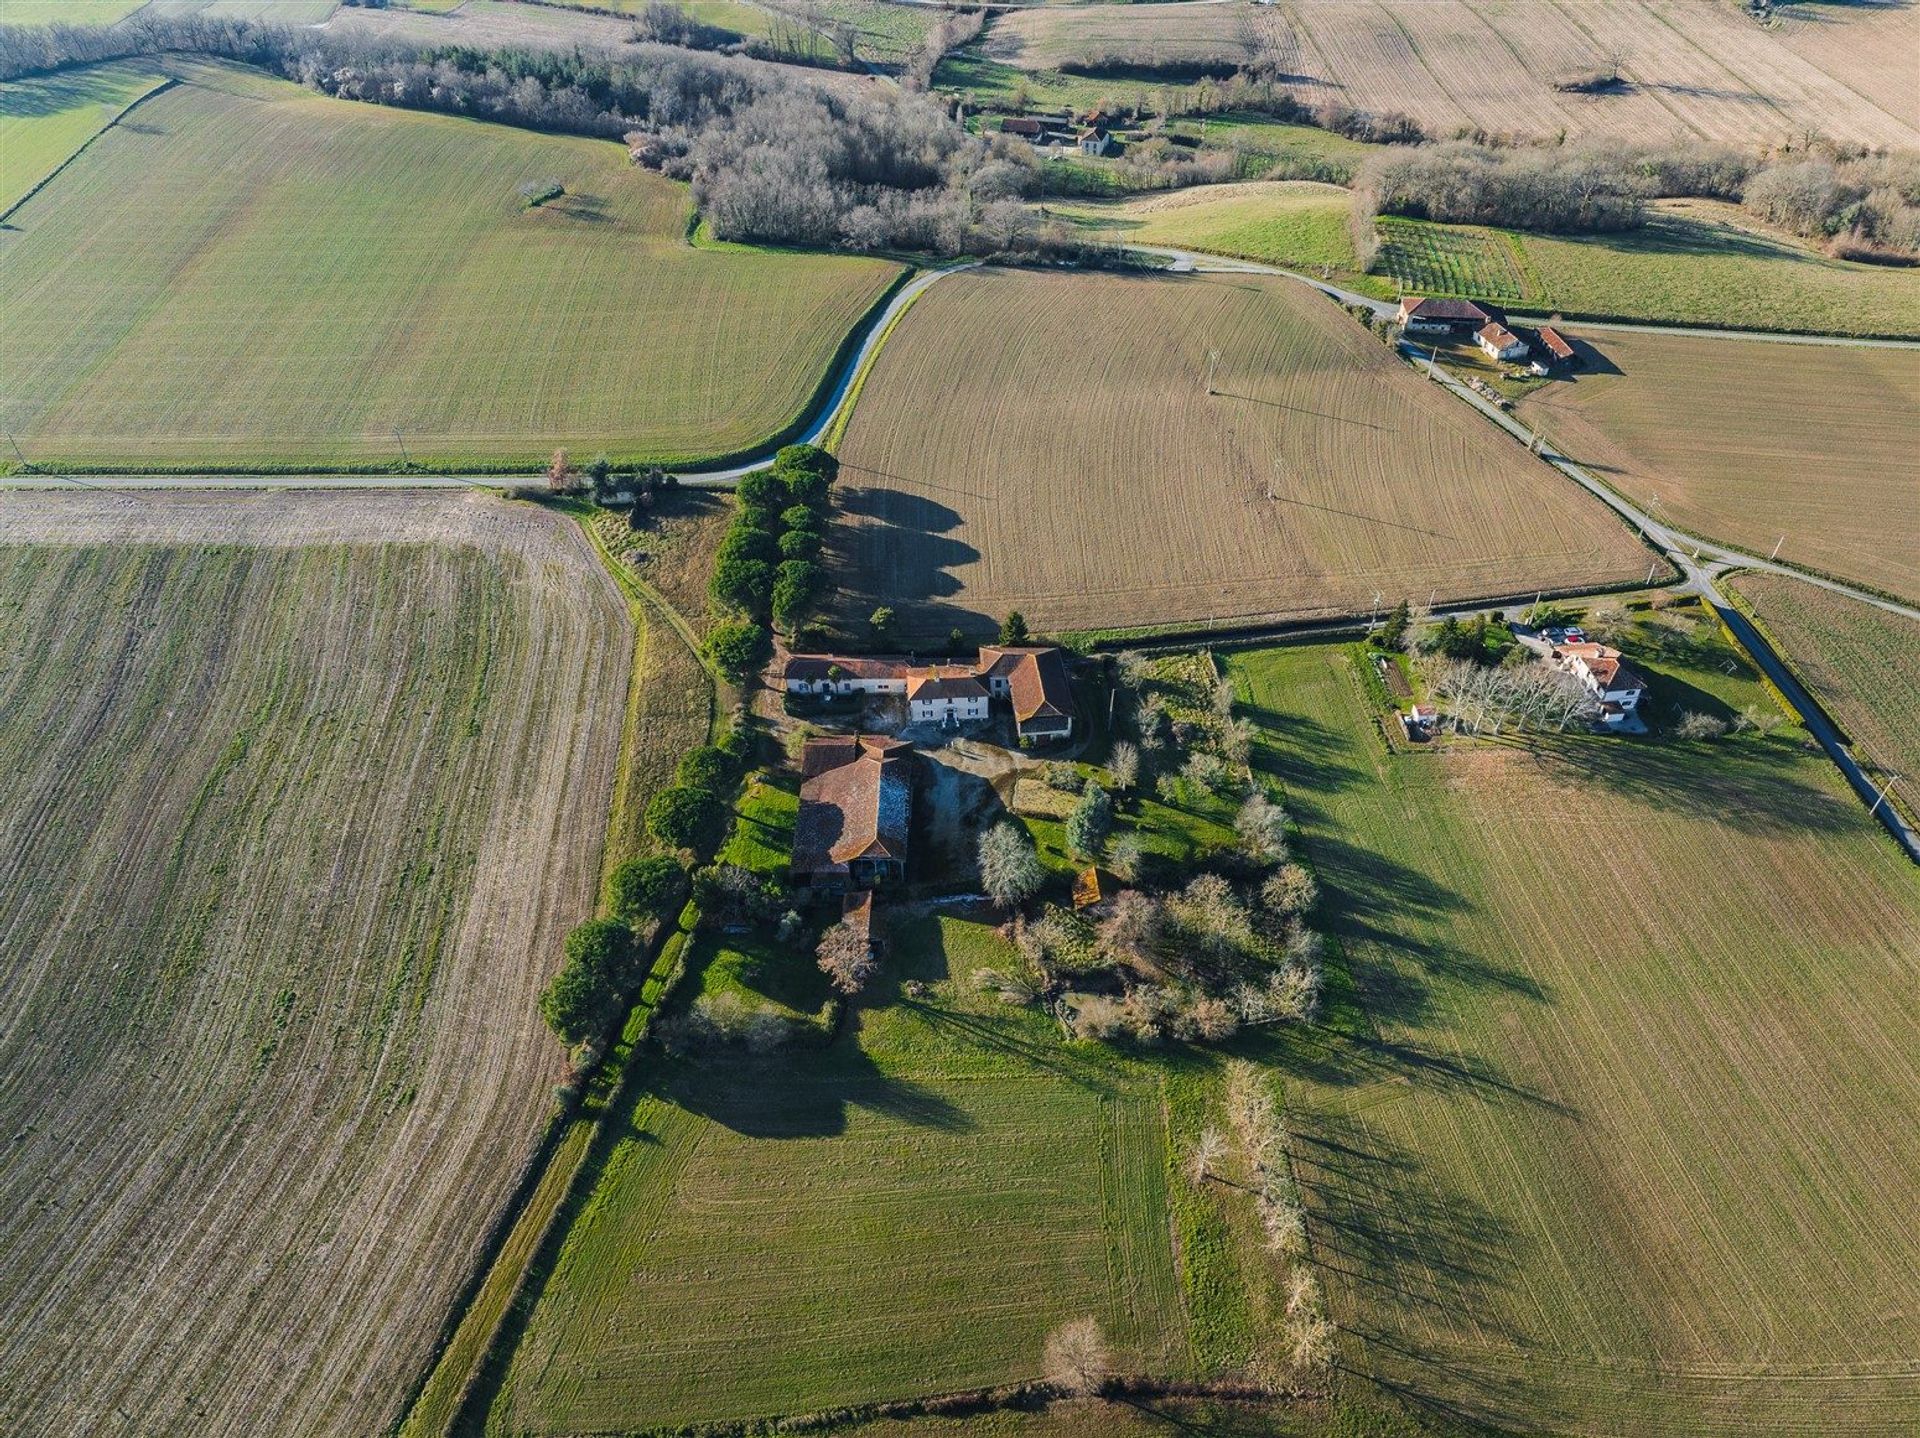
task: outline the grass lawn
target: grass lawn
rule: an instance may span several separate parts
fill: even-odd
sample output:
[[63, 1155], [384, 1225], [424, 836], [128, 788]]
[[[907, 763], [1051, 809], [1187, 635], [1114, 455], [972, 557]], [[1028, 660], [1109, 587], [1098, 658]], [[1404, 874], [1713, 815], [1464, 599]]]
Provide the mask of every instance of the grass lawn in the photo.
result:
[[[807, 406], [850, 329], [899, 272], [884, 261], [686, 243], [687, 190], [629, 165], [618, 145], [325, 99], [246, 71], [193, 66], [192, 80], [143, 106], [141, 126], [115, 128], [16, 213], [0, 241], [0, 415], [36, 462], [260, 466], [391, 464], [401, 456], [436, 465], [535, 465], [561, 445], [577, 453], [684, 460], [752, 448], [780, 431]], [[567, 186], [562, 200], [528, 211], [516, 188], [551, 177]]]
[[[1471, 743], [1390, 755], [1344, 645], [1239, 652], [1230, 672], [1265, 732], [1256, 763], [1282, 782], [1327, 895], [1322, 914], [1354, 974], [1360, 1022], [1295, 1064], [1287, 1094], [1315, 1248], [1352, 1365], [1472, 1423], [1578, 1433], [1893, 1432], [1920, 1422], [1920, 1383], [1909, 1360], [1920, 1337], [1920, 1239], [1906, 1218], [1920, 1193], [1920, 1154], [1899, 1139], [1919, 1098], [1920, 881], [1821, 757], [1790, 728], [1708, 744], [1578, 738], [1539, 744]], [[1736, 708], [1767, 703], [1757, 681], [1676, 646], [1649, 661], [1664, 677]]]
[[[974, 997], [957, 982], [978, 965], [1007, 963], [1005, 944], [984, 924], [951, 916], [910, 920], [892, 933], [886, 983], [834, 1041], [752, 1060], [736, 1050], [668, 1064], [617, 1119], [619, 1137], [541, 1295], [492, 1417], [500, 1432], [554, 1434], [769, 1416], [1034, 1378], [1045, 1333], [1062, 1321], [1093, 1312], [1129, 1367], [1183, 1374], [1191, 1363], [1169, 1236], [1166, 1121], [1155, 1077], [1102, 1051], [1063, 1050], [1051, 1021]], [[910, 977], [930, 985], [922, 998], [905, 999], [894, 986]], [[788, 967], [813, 969], [805, 948], [779, 956]]]
[[1335, 186], [1307, 181], [1209, 186], [1132, 198], [1121, 202], [1047, 206], [1050, 213], [1060, 214], [1102, 237], [1127, 242], [1182, 247], [1236, 256], [1288, 267], [1351, 272], [1356, 262], [1347, 225], [1348, 192]]
[[32, 77], [0, 84], [0, 213], [10, 209], [138, 98], [154, 90], [166, 77], [153, 62], [135, 60], [65, 71], [51, 76]]

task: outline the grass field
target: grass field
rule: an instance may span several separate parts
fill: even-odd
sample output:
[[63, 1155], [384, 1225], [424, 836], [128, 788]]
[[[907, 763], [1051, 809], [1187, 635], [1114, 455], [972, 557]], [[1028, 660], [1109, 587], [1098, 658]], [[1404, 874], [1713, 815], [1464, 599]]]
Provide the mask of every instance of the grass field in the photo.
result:
[[1188, 247], [1293, 267], [1351, 272], [1356, 262], [1347, 225], [1348, 193], [1335, 186], [1303, 181], [1217, 185], [1138, 197], [1112, 204], [1049, 205], [1049, 212], [1063, 214], [1096, 233], [1124, 242]]
[[[1920, 1186], [1920, 1153], [1900, 1140], [1919, 1095], [1920, 880], [1821, 757], [1790, 728], [1707, 747], [1598, 739], [1387, 754], [1344, 647], [1320, 646], [1236, 654], [1230, 672], [1265, 730], [1256, 763], [1282, 781], [1328, 898], [1323, 910], [1358, 983], [1359, 1009], [1331, 1012], [1324, 1051], [1300, 1059], [1286, 1089], [1318, 1262], [1353, 1362], [1427, 1406], [1504, 1429], [1599, 1434], [1893, 1433], [1920, 1422], [1920, 1380], [1910, 1360], [1920, 1336], [1920, 1239], [1907, 1219]], [[1681, 656], [1658, 665], [1671, 683], [1710, 686], [1735, 705], [1768, 702], [1749, 674], [1731, 677]]]
[[[1062, 1320], [1093, 1312], [1127, 1365], [1178, 1374], [1188, 1363], [1180, 1293], [1169, 1244], [1165, 1118], [1152, 1076], [1100, 1052], [1063, 1051], [1044, 1017], [983, 1006], [956, 983], [979, 964], [1008, 962], [1005, 946], [985, 924], [952, 917], [920, 919], [893, 938], [887, 988], [836, 1041], [754, 1061], [735, 1051], [666, 1066], [617, 1118], [619, 1135], [532, 1315], [488, 1431], [561, 1434], [777, 1415], [1033, 1378], [1046, 1332]], [[911, 977], [931, 986], [924, 998], [901, 1001], [893, 985]], [[813, 968], [803, 951], [784, 958], [802, 972]]]
[[[877, 603], [891, 604], [914, 635], [980, 631], [1017, 606], [1043, 631], [1312, 615], [1367, 608], [1374, 594], [1461, 597], [1642, 579], [1647, 562], [1639, 545], [1592, 502], [1417, 376], [1334, 306], [1295, 282], [1251, 276], [1129, 278], [984, 271], [944, 280], [908, 311], [874, 364], [840, 447], [842, 522], [829, 543], [847, 585], [846, 615], [862, 618]], [[1213, 396], [1205, 393], [1209, 349], [1218, 350]]]
[[[1405, 111], [1442, 136], [1464, 126], [1501, 134], [1616, 138], [1645, 142], [1697, 138], [1753, 147], [1796, 141], [1809, 131], [1850, 143], [1910, 148], [1920, 144], [1920, 95], [1914, 90], [1911, 61], [1920, 29], [1909, 6], [1780, 5], [1781, 24], [1763, 29], [1736, 6], [1689, 0], [1378, 0], [1285, 0], [1277, 9], [1290, 24], [1283, 52], [1302, 99], [1331, 97], [1374, 112]], [[1603, 96], [1556, 92], [1555, 79], [1594, 68], [1617, 56], [1626, 84]]]
[[1920, 473], [1913, 464], [1913, 439], [1920, 422], [1920, 351], [1840, 347], [1613, 331], [1585, 334], [1599, 360], [1567, 381], [1544, 386], [1521, 404], [1521, 416], [1638, 503], [1692, 532], [1768, 555], [1780, 541], [1779, 558], [1920, 600]]
[[1188, 66], [1235, 68], [1249, 63], [1285, 39], [1286, 25], [1277, 13], [1232, 5], [1194, 6], [1182, 3], [1139, 3], [1072, 7], [1036, 7], [1007, 13], [994, 21], [980, 44], [988, 58], [1028, 70], [1057, 70], [1063, 65], [1092, 60], [1109, 62], [1118, 71]]
[[43, 25], [53, 23], [76, 25], [109, 25], [123, 19], [141, 6], [146, 0], [0, 0], [0, 25]]
[[1892, 793], [1911, 812], [1920, 812], [1920, 678], [1920, 623], [1793, 579], [1756, 573], [1740, 575], [1733, 583], [1807, 689], [1847, 736], [1857, 757], [1877, 785], [1892, 781]]
[[28, 193], [129, 106], [164, 82], [165, 76], [151, 62], [129, 61], [0, 83], [0, 216], [8, 212]]
[[[686, 243], [687, 190], [629, 165], [619, 146], [318, 98], [296, 87], [235, 71], [197, 68], [191, 81], [144, 105], [139, 127], [116, 127], [12, 217], [18, 232], [0, 235], [1, 412], [32, 460], [84, 464], [337, 465], [412, 461], [451, 464], [538, 464], [554, 448], [666, 459], [720, 455], [763, 443], [804, 410], [850, 329], [898, 273], [888, 262]], [[567, 185], [563, 200], [525, 209], [516, 187], [549, 178]]]
[[1761, 232], [1734, 207], [1710, 201], [1669, 201], [1658, 204], [1644, 228], [1613, 235], [1557, 236], [1397, 219], [1381, 220], [1382, 251], [1375, 270], [1404, 292], [1477, 295], [1538, 312], [1718, 327], [1860, 335], [1920, 336], [1920, 272], [1835, 260], [1794, 238]]
[[92, 1433], [363, 1436], [390, 1426], [545, 1121], [563, 1057], [533, 1008], [567, 925], [591, 910], [633, 647], [623, 608], [576, 527], [536, 509], [479, 497], [13, 496], [0, 503], [0, 593], [11, 641], [0, 663], [0, 827], [6, 858], [0, 1110], [12, 1146], [0, 1179], [1, 1428], [13, 1435]]

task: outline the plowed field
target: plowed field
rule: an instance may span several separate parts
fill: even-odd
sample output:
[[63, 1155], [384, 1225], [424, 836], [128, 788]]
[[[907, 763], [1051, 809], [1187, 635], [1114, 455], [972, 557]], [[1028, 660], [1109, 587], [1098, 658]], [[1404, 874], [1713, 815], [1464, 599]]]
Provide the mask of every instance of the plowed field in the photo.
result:
[[[917, 636], [980, 629], [1012, 607], [1049, 631], [1303, 616], [1365, 610], [1375, 598], [1468, 598], [1644, 579], [1647, 554], [1601, 507], [1418, 375], [1330, 303], [1295, 282], [1251, 276], [1129, 278], [981, 271], [941, 281], [906, 313], [869, 374], [841, 447], [843, 521], [832, 538], [854, 618], [889, 603]], [[1209, 351], [1216, 351], [1214, 394], [1206, 393]]]
[[633, 644], [624, 608], [575, 525], [493, 499], [60, 496], [0, 498], [0, 1062], [0, 1313], [0, 1430], [15, 1438], [107, 1432], [204, 1438], [357, 1437], [387, 1431], [542, 1128], [563, 1057], [534, 1010], [566, 927], [592, 910]]
[[1920, 350], [1813, 345], [1618, 331], [1583, 333], [1598, 362], [1567, 381], [1544, 386], [1522, 403], [1521, 414], [1576, 460], [1593, 466], [1610, 484], [1684, 529], [1765, 555], [1779, 543], [1779, 558], [1914, 599], [1920, 599], [1920, 470], [1914, 463], [1914, 436], [1920, 432]]

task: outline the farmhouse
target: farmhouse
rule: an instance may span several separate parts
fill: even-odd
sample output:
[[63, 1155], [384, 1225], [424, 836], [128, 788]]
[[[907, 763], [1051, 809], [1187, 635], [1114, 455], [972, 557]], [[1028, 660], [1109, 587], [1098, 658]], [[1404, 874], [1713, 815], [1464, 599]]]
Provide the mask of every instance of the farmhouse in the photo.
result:
[[1078, 148], [1081, 153], [1090, 156], [1103, 157], [1116, 153], [1120, 147], [1118, 142], [1106, 131], [1098, 129], [1087, 129], [1078, 136]]
[[978, 670], [994, 696], [1009, 699], [1014, 713], [1017, 733], [1021, 739], [1037, 741], [1064, 740], [1074, 733], [1075, 708], [1063, 651], [1053, 646], [983, 646], [979, 654]]
[[1578, 362], [1576, 353], [1570, 343], [1554, 327], [1544, 326], [1537, 331], [1540, 348], [1528, 367], [1534, 375], [1544, 376], [1561, 366], [1572, 365]]
[[1476, 340], [1480, 349], [1495, 361], [1509, 361], [1524, 357], [1528, 352], [1528, 345], [1504, 325], [1497, 322], [1489, 322], [1476, 332]]
[[1598, 643], [1579, 642], [1557, 644], [1552, 652], [1555, 662], [1574, 675], [1601, 706], [1601, 722], [1609, 728], [1636, 727], [1640, 724], [1637, 712], [1647, 688], [1645, 680], [1626, 664], [1619, 650]]
[[800, 804], [795, 824], [792, 872], [797, 881], [819, 888], [864, 888], [904, 877], [911, 809], [910, 743], [884, 736], [836, 736], [809, 740], [803, 750]]
[[989, 713], [989, 690], [970, 670], [930, 667], [925, 673], [917, 674], [908, 681], [907, 691], [910, 723], [938, 723], [945, 727], [985, 720]]
[[802, 654], [790, 657], [784, 671], [785, 688], [789, 694], [823, 696], [862, 694], [905, 694], [913, 665], [903, 657], [848, 657]]
[[919, 665], [899, 657], [848, 657], [814, 654], [793, 655], [784, 667], [783, 684], [788, 695], [817, 697], [859, 694], [901, 694], [907, 697], [909, 722], [953, 726], [988, 719], [991, 700], [1005, 700], [1013, 711], [1018, 737], [1031, 741], [1064, 740], [1075, 732], [1075, 708], [1064, 653], [1054, 646], [985, 646], [973, 665]]
[[1493, 322], [1496, 316], [1470, 300], [1408, 296], [1402, 298], [1396, 316], [1397, 323], [1408, 333], [1450, 334], [1462, 330], [1477, 331]]
[[1016, 135], [1032, 141], [1037, 140], [1043, 136], [1044, 130], [1040, 120], [1030, 117], [1006, 117], [1001, 120], [1000, 128], [1002, 133]]

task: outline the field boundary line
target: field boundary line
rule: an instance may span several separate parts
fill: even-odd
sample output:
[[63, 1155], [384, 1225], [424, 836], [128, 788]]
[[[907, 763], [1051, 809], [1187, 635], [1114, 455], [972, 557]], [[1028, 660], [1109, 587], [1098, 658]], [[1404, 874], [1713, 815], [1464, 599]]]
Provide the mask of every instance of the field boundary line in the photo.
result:
[[179, 76], [167, 75], [150, 89], [137, 96], [117, 112], [64, 159], [16, 200], [0, 212], [0, 225], [5, 225], [17, 211], [79, 159], [95, 142], [115, 128], [134, 110], [146, 102], [182, 84]]

